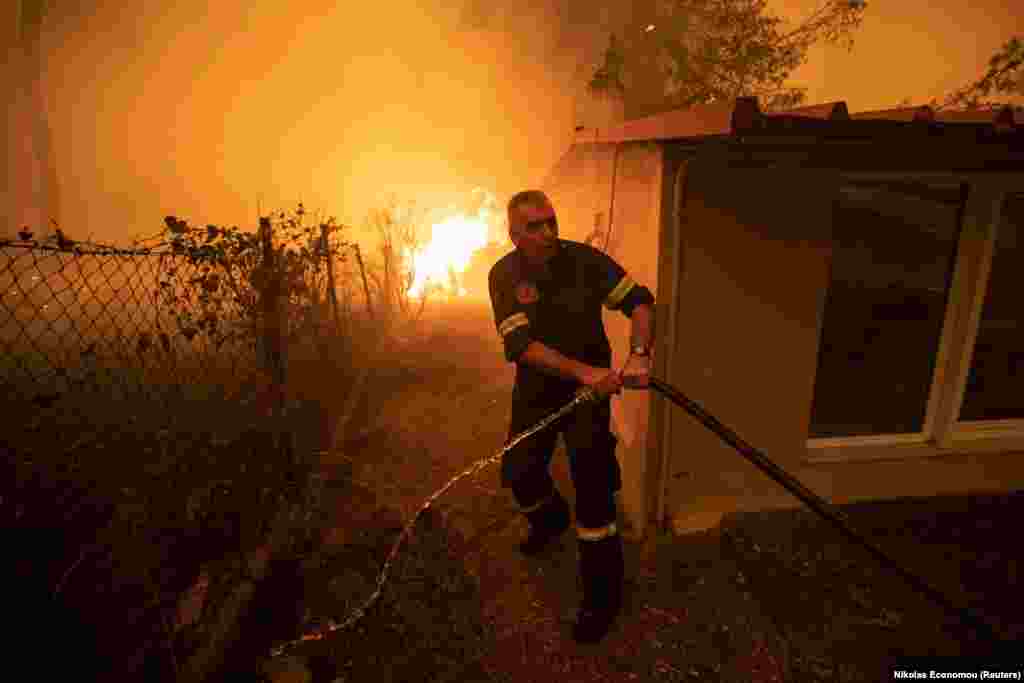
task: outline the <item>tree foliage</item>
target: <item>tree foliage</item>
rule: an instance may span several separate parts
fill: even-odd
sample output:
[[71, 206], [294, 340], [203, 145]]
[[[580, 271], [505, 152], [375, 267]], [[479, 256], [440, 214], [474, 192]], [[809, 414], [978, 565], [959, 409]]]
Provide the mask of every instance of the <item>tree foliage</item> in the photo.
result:
[[[276, 287], [286, 312], [286, 334], [293, 338], [307, 331], [315, 319], [324, 318], [323, 271], [328, 257], [344, 262], [349, 242], [331, 239], [327, 245], [321, 243], [320, 234], [340, 235], [345, 228], [332, 217], [324, 221], [305, 222], [308, 213], [300, 202], [292, 216], [279, 212], [268, 217], [275, 234], [271, 263], [266, 263], [259, 233], [241, 230], [237, 227], [197, 226], [175, 216], [167, 216], [160, 246], [168, 246], [188, 267], [188, 276], [179, 277], [179, 265], [173, 264], [160, 275], [160, 303], [171, 311], [180, 335], [190, 342], [198, 335], [207, 335], [219, 349], [227, 341], [247, 341], [258, 335], [262, 322], [261, 296], [271, 287]], [[152, 336], [148, 334], [140, 338], [140, 352], [151, 346]], [[224, 323], [230, 318], [240, 318], [242, 329], [233, 329]], [[166, 350], [170, 344], [162, 328], [158, 336]]]
[[[1024, 41], [1019, 37], [1013, 37], [998, 51], [990, 58], [987, 71], [977, 80], [949, 94], [942, 102], [933, 99], [930, 104], [935, 110], [952, 109], [976, 109], [997, 108], [1011, 103], [1010, 99], [1024, 97]], [[1003, 98], [989, 99], [1001, 94]]]
[[591, 90], [599, 91], [624, 81], [627, 99], [642, 71], [651, 67], [651, 63], [643, 64], [643, 55], [650, 56], [661, 75], [665, 108], [686, 107], [745, 96], [759, 96], [766, 108], [784, 108], [801, 104], [805, 98], [804, 88], [784, 87], [792, 72], [806, 61], [808, 49], [816, 43], [840, 44], [852, 49], [854, 31], [860, 26], [867, 6], [862, 0], [827, 0], [796, 26], [789, 26], [784, 19], [769, 14], [766, 0], [667, 0], [661, 3], [657, 24], [635, 27], [628, 31], [622, 47], [613, 39], [601, 67], [590, 82]]

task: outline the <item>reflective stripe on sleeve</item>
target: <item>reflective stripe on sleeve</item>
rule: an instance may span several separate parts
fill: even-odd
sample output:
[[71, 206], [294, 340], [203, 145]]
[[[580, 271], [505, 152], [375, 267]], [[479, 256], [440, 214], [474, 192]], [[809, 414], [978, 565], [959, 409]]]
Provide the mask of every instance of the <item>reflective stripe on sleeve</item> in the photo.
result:
[[586, 528], [577, 526], [577, 536], [579, 540], [588, 541], [597, 541], [617, 535], [617, 527], [614, 522], [606, 526], [595, 528]]
[[509, 316], [498, 326], [498, 332], [501, 337], [504, 337], [517, 328], [530, 324], [525, 313], [520, 312]]
[[628, 293], [637, 284], [626, 274], [621, 278], [617, 286], [613, 289], [604, 302], [605, 307], [612, 310], [617, 308]]
[[525, 514], [537, 511], [550, 502], [554, 498], [554, 494], [552, 494], [547, 496], [538, 502], [530, 506], [520, 507], [520, 513]]

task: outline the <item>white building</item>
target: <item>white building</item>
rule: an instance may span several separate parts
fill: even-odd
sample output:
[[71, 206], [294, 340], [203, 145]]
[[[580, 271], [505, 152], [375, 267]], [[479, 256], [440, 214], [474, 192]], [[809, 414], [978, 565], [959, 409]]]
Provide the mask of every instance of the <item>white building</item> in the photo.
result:
[[[1024, 480], [1024, 307], [1020, 306], [1022, 250], [1019, 234], [1024, 227], [1024, 129], [1011, 113], [937, 116], [925, 108], [849, 115], [843, 102], [768, 115], [759, 111], [756, 100], [747, 98], [639, 119], [577, 130], [576, 142], [551, 172], [543, 186], [556, 204], [564, 238], [582, 241], [590, 238], [657, 294], [656, 372], [813, 490], [836, 504], [855, 500], [1016, 489]], [[631, 532], [640, 534], [651, 524], [706, 529], [730, 511], [796, 506], [800, 503], [698, 422], [654, 393], [627, 392], [612, 403], [625, 484], [620, 498]], [[618, 368], [627, 350], [629, 321], [618, 313], [605, 313]]]

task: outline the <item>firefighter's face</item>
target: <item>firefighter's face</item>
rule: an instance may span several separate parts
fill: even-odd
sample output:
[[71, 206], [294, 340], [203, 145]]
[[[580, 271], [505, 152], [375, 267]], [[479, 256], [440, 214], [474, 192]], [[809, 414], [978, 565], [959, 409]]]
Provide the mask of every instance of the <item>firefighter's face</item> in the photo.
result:
[[525, 203], [512, 212], [510, 228], [510, 236], [513, 242], [523, 253], [530, 262], [542, 265], [553, 256], [557, 248], [558, 228], [554, 209], [548, 204], [534, 205]]

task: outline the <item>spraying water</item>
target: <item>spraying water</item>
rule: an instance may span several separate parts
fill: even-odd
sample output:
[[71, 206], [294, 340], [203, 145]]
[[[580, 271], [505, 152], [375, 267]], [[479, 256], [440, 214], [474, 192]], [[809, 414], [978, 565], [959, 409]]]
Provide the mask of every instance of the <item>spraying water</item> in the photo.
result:
[[473, 475], [492, 464], [498, 462], [502, 456], [518, 444], [577, 408], [584, 403], [596, 401], [597, 396], [590, 388], [581, 388], [569, 403], [511, 439], [499, 452], [478, 461], [450, 480], [427, 499], [410, 521], [406, 524], [393, 545], [385, 562], [378, 576], [374, 592], [342, 622], [330, 620], [324, 628], [303, 635], [299, 638], [275, 647], [271, 652], [271, 657], [280, 656], [303, 642], [319, 640], [336, 631], [346, 629], [352, 626], [364, 616], [369, 608], [378, 600], [389, 575], [390, 569], [404, 541], [409, 537], [419, 518], [434, 502], [460, 480]]

